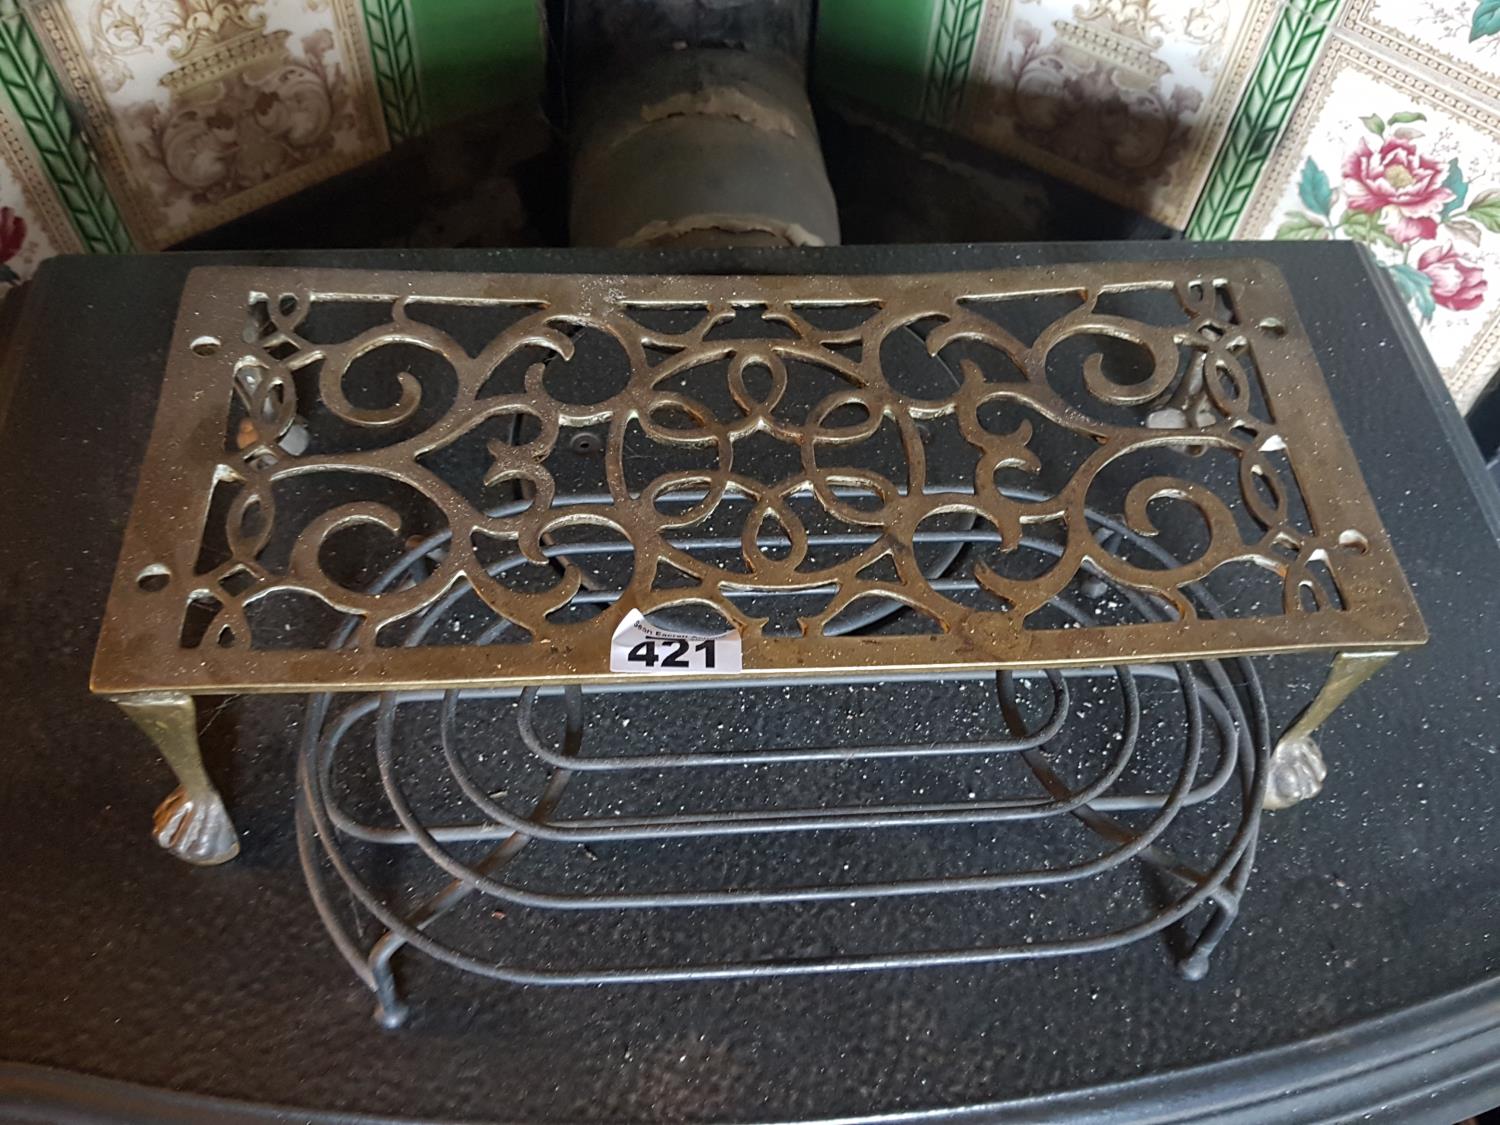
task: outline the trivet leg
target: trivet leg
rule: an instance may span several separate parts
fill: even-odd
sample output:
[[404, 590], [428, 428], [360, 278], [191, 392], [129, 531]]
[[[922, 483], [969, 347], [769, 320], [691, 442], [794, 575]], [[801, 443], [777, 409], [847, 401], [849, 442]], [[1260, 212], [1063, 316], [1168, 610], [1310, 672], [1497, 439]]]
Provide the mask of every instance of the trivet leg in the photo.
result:
[[1281, 737], [1270, 759], [1267, 787], [1262, 807], [1269, 810], [1284, 809], [1316, 795], [1321, 790], [1327, 768], [1313, 734], [1357, 688], [1387, 664], [1396, 654], [1392, 651], [1338, 653], [1322, 689]]
[[185, 862], [201, 865], [221, 864], [235, 857], [240, 849], [237, 836], [221, 797], [204, 770], [198, 739], [195, 704], [191, 696], [178, 693], [143, 693], [114, 699], [126, 714], [153, 742], [181, 784], [155, 811], [153, 834], [158, 844]]
[[398, 935], [386, 932], [373, 948], [367, 961], [372, 977], [372, 987], [377, 999], [375, 1014], [377, 1022], [386, 1029], [399, 1028], [407, 1019], [410, 1010], [401, 998], [394, 976], [391, 961], [395, 953], [406, 944]]

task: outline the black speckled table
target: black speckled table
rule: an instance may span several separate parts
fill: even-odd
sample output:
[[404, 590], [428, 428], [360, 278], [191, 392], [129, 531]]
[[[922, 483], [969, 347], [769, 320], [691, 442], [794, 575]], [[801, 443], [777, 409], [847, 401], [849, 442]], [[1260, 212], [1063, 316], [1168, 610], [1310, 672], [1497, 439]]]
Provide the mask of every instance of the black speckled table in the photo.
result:
[[[0, 1119], [43, 1120], [466, 1120], [764, 1120], [912, 1115], [925, 1120], [1336, 1120], [1361, 1114], [1447, 1122], [1500, 1101], [1500, 840], [1492, 830], [1499, 785], [1500, 500], [1400, 310], [1351, 244], [1202, 246], [1203, 255], [1254, 252], [1285, 269], [1365, 473], [1432, 631], [1432, 644], [1401, 659], [1332, 720], [1322, 743], [1333, 773], [1319, 799], [1267, 817], [1245, 909], [1204, 982], [1180, 981], [1152, 941], [1097, 956], [975, 969], [624, 989], [509, 989], [413, 968], [414, 1020], [404, 1031], [383, 1032], [318, 924], [298, 871], [290, 827], [297, 700], [262, 697], [213, 710], [203, 739], [213, 767], [230, 792], [245, 854], [222, 869], [189, 869], [149, 843], [149, 813], [169, 785], [166, 770], [113, 705], [87, 695], [88, 662], [151, 418], [178, 290], [190, 266], [210, 262], [541, 271], [913, 271], [1200, 253], [1185, 243], [857, 248], [796, 253], [668, 254], [562, 251], [198, 255], [54, 260], [29, 293], [5, 363], [15, 384], [2, 434], [9, 467], [0, 507], [0, 672], [4, 709], [0, 890]], [[1310, 695], [1326, 662], [1283, 658], [1263, 664], [1275, 720], [1283, 724]]]

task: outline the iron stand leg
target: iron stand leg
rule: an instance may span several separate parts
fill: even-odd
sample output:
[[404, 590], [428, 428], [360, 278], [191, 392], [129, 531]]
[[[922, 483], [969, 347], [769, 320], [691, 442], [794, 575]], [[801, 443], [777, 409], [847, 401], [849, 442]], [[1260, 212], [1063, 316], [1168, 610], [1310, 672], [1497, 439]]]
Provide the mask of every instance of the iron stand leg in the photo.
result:
[[195, 704], [191, 696], [181, 693], [141, 693], [114, 698], [123, 711], [152, 741], [178, 779], [180, 786], [161, 803], [154, 815], [153, 835], [157, 843], [180, 859], [198, 865], [215, 865], [232, 859], [239, 853], [239, 841], [222, 799], [204, 769], [198, 738]]
[[1316, 795], [1321, 789], [1328, 770], [1313, 734], [1357, 688], [1387, 664], [1396, 654], [1392, 651], [1340, 652], [1335, 658], [1327, 679], [1318, 693], [1287, 729], [1278, 742], [1271, 757], [1263, 807], [1268, 810], [1284, 809]]

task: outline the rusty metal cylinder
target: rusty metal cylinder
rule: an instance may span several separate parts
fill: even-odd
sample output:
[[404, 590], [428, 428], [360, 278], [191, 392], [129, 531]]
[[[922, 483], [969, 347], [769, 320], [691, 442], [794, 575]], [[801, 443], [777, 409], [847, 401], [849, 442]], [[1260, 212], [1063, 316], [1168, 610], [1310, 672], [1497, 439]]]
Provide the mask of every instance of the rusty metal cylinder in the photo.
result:
[[839, 243], [838, 213], [825, 167], [801, 67], [781, 55], [709, 47], [659, 52], [586, 88], [576, 111], [572, 157], [570, 223], [572, 244], [599, 246], [813, 246]]

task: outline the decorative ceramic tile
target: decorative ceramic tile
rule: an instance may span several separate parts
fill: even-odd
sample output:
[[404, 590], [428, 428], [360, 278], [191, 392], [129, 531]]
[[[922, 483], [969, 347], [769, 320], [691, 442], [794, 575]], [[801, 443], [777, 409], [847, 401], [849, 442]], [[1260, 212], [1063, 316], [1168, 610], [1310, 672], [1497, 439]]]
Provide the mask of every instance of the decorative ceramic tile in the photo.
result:
[[546, 52], [537, 0], [361, 0], [376, 86], [392, 145], [450, 121], [518, 101], [536, 102], [543, 89]]
[[82, 247], [58, 200], [32, 154], [28, 152], [10, 112], [0, 113], [0, 293], [30, 276], [42, 260], [55, 254], [79, 251]]
[[1352, 0], [1340, 23], [1371, 43], [1428, 67], [1438, 76], [1459, 83], [1461, 87], [1481, 96], [1500, 99], [1500, 0]]
[[407, 0], [363, 0], [362, 4], [376, 88], [382, 109], [390, 143], [394, 146], [423, 133], [427, 126], [427, 115], [423, 104], [419, 66]]
[[976, 139], [1173, 226], [1185, 227], [1241, 92], [1259, 56], [1279, 6], [1275, 0], [998, 0], [985, 7], [960, 126]]
[[[36, 69], [46, 74], [40, 52], [12, 1], [0, 4], [0, 86], [7, 96], [0, 99], [0, 292], [29, 277], [42, 260], [58, 252], [76, 252], [83, 247], [66, 210], [46, 171], [29, 126], [38, 115], [40, 102], [33, 74]], [[44, 124], [59, 125], [57, 117], [36, 123], [45, 137]], [[66, 111], [59, 104], [61, 126], [66, 127]]]
[[1297, 5], [1286, 5], [1276, 18], [1259, 62], [1239, 103], [1186, 231], [1188, 238], [1210, 240], [1229, 237], [1249, 201], [1257, 181], [1297, 103], [1297, 98], [1330, 31], [1330, 21], [1344, 0], [1303, 0]]
[[[29, 226], [32, 235], [59, 252], [83, 249], [101, 252], [118, 252], [130, 249], [129, 237], [93, 154], [71, 114], [32, 29], [22, 16], [15, 0], [0, 0], [0, 149], [9, 175], [30, 202], [20, 213], [34, 217]], [[41, 258], [23, 258], [31, 269]]]
[[939, 0], [933, 24], [933, 42], [924, 86], [922, 119], [941, 125], [951, 124], [958, 115], [968, 83], [982, 17], [986, 8], [986, 0]]
[[0, 289], [7, 289], [30, 276], [43, 259], [62, 252], [75, 252], [83, 248], [77, 230], [44, 165], [42, 146], [47, 146], [49, 156], [60, 157], [65, 165], [72, 156], [67, 114], [36, 43], [13, 0], [0, 0], [0, 86], [5, 96], [0, 98]]
[[1415, 74], [1339, 35], [1329, 42], [1303, 92], [1302, 99], [1236, 230], [1238, 237], [1308, 239], [1349, 238], [1365, 242], [1408, 303], [1457, 403], [1467, 409], [1500, 364], [1500, 264], [1500, 115]]
[[356, 0], [42, 0], [30, 14], [72, 99], [81, 105], [114, 195], [138, 244], [157, 249], [274, 201], [384, 152], [387, 141]]

